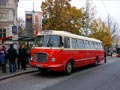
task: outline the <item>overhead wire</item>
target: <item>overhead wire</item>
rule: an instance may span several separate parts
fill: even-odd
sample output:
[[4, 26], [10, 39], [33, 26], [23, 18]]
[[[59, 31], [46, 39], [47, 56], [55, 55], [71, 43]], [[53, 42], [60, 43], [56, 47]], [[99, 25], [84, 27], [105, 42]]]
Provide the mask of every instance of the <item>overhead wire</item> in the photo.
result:
[[105, 19], [101, 13], [99, 9], [93, 1], [94, 0], [91, 0], [95, 7], [96, 7], [98, 14], [99, 12], [100, 18], [102, 18], [104, 21]]
[[107, 14], [108, 15], [109, 15], [108, 11], [103, 0], [101, 0], [103, 4], [105, 10]]

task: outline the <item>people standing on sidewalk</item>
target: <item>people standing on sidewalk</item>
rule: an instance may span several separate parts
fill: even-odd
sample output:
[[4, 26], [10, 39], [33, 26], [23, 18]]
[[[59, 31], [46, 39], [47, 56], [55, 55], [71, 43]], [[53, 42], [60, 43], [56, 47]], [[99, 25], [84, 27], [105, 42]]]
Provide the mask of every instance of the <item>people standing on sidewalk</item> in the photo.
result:
[[0, 61], [2, 68], [2, 72], [5, 73], [6, 73], [6, 62], [7, 64], [6, 56], [6, 52], [3, 46], [0, 45]]
[[9, 63], [9, 68], [10, 72], [16, 72], [16, 64], [17, 54], [16, 49], [13, 48], [13, 44], [11, 44], [9, 49], [7, 51]]
[[26, 70], [27, 58], [27, 51], [24, 44], [22, 44], [18, 51], [19, 55], [18, 54], [18, 59], [21, 63], [21, 68], [25, 70]]

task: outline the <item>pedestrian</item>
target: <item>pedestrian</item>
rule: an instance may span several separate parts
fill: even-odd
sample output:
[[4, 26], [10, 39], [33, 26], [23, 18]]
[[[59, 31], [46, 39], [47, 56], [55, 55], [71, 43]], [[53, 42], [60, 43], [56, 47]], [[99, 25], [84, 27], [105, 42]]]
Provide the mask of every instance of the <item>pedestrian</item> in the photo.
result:
[[16, 64], [17, 54], [16, 49], [13, 48], [13, 44], [11, 44], [10, 47], [7, 52], [8, 54], [9, 66], [10, 73], [11, 72], [16, 72]]
[[0, 61], [2, 68], [2, 72], [5, 73], [6, 73], [6, 64], [7, 62], [6, 57], [6, 53], [3, 46], [0, 45]]
[[113, 49], [111, 47], [110, 54], [111, 58], [113, 54]]
[[6, 54], [6, 48], [3, 43], [2, 48], [5, 52]]
[[105, 50], [104, 53], [104, 63], [106, 63], [107, 62], [106, 57], [107, 56]]
[[21, 63], [21, 68], [25, 70], [26, 70], [27, 58], [27, 51], [24, 44], [20, 46], [22, 47], [19, 48], [18, 54], [19, 52], [18, 59]]
[[21, 68], [22, 69], [21, 61], [21, 57], [19, 53], [20, 53], [22, 46], [20, 44], [20, 47], [18, 49], [18, 57], [17, 64], [17, 68], [20, 69]]

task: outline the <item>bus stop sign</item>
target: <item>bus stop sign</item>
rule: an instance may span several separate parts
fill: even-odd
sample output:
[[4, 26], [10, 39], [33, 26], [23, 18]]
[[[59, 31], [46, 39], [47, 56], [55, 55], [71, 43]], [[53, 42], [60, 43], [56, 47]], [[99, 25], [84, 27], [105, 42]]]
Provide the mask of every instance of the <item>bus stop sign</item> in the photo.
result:
[[12, 34], [15, 34], [13, 35], [17, 34], [18, 28], [15, 24], [13, 27], [12, 25]]

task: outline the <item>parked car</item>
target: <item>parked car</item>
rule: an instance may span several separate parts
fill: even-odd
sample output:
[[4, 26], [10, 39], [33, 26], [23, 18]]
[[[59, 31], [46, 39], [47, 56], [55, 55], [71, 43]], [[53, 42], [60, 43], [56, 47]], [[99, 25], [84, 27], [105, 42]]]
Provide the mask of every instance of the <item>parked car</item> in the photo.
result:
[[118, 52], [117, 57], [120, 57], [120, 53], [119, 54]]

